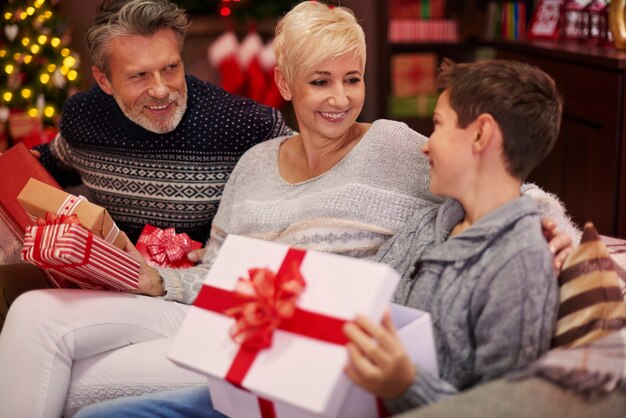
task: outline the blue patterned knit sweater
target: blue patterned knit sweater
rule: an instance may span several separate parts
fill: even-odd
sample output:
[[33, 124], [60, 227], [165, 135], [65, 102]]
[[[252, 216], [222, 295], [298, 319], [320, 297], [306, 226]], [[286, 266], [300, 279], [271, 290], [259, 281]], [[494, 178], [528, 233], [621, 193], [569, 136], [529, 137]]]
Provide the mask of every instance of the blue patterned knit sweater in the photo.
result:
[[217, 210], [222, 192], [232, 170], [241, 155], [252, 146], [267, 139], [290, 134], [291, 130], [286, 127], [279, 111], [244, 98], [233, 96], [216, 86], [187, 75], [188, 100], [186, 113], [175, 131], [163, 134], [156, 134], [146, 130], [125, 117], [113, 98], [102, 91], [97, 85], [87, 91], [71, 97], [65, 105], [59, 136], [50, 144], [36, 148], [42, 153], [41, 162], [64, 187], [82, 181], [91, 193], [93, 202], [107, 209], [118, 225], [135, 242], [144, 225], [148, 223], [161, 228], [175, 227], [178, 232], [186, 232], [194, 239], [204, 243], [209, 235], [211, 222]]

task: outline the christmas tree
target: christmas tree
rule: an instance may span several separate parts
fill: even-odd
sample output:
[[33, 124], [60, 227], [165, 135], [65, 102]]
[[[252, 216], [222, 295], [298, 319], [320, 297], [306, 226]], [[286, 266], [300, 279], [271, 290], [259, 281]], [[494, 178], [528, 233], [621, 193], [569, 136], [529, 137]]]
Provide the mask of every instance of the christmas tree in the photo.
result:
[[[78, 55], [70, 50], [68, 46], [70, 41], [69, 28], [57, 11], [58, 0], [36, 0], [32, 1], [4, 0], [2, 8], [0, 42], [0, 124], [4, 124], [11, 116], [22, 114], [22, 121], [27, 116], [41, 124], [42, 119], [47, 126], [54, 126], [64, 103], [68, 96], [71, 88], [79, 83], [77, 70], [79, 63]], [[11, 127], [12, 136], [17, 135]]]

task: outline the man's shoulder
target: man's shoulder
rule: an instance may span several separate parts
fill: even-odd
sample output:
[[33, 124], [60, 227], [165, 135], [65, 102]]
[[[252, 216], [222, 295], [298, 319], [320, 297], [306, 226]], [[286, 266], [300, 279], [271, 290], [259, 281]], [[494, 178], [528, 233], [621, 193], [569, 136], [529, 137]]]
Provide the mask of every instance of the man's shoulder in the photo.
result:
[[239, 109], [254, 108], [264, 110], [268, 112], [275, 112], [275, 109], [257, 102], [249, 98], [230, 93], [223, 89], [219, 86], [210, 82], [199, 79], [191, 75], [186, 75], [186, 80], [190, 97], [200, 106], [224, 107], [225, 106], [230, 108]]
[[100, 106], [114, 99], [110, 96], [100, 89], [100, 88], [97, 84], [86, 90], [78, 92], [69, 97], [65, 103], [64, 112], [71, 111], [80, 111], [84, 109], [88, 110], [96, 106]]

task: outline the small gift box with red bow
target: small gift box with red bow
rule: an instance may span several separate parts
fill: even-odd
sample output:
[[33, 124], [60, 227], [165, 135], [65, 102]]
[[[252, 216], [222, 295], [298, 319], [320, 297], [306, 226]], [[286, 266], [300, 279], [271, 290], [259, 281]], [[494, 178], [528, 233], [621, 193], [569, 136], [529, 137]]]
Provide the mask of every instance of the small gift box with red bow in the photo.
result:
[[185, 233], [176, 234], [175, 229], [171, 228], [161, 229], [151, 225], [146, 225], [138, 239], [136, 246], [137, 250], [143, 255], [150, 264], [160, 267], [173, 268], [186, 268], [191, 267], [195, 264], [187, 259], [187, 253], [192, 250], [198, 249], [202, 247], [202, 243], [193, 240]]
[[81, 196], [75, 196], [41, 182], [35, 179], [30, 179], [17, 197], [20, 204], [32, 218], [44, 218], [48, 212], [57, 215], [67, 215], [76, 214], [81, 225], [96, 235], [120, 249], [124, 249], [128, 240], [125, 234], [121, 232], [107, 211], [103, 208], [90, 202]]
[[52, 271], [86, 289], [102, 289], [124, 291], [131, 291], [137, 289], [141, 263], [124, 251], [107, 242], [90, 231], [82, 227], [76, 215], [62, 215], [58, 216], [48, 213], [44, 219], [37, 219], [37, 226], [27, 227], [23, 248], [21, 253], [22, 259], [35, 264], [48, 271]]
[[[168, 355], [175, 363], [207, 375], [214, 405], [218, 410], [232, 417], [377, 417], [376, 399], [352, 384], [343, 371], [348, 361], [347, 340], [342, 331], [343, 325], [361, 313], [375, 321], [380, 321], [399, 279], [398, 274], [387, 265], [325, 253], [295, 249], [276, 243], [229, 235], [225, 241]], [[418, 336], [419, 343], [412, 342], [411, 346], [427, 353], [430, 371], [437, 373], [429, 314], [412, 310], [411, 336]]]

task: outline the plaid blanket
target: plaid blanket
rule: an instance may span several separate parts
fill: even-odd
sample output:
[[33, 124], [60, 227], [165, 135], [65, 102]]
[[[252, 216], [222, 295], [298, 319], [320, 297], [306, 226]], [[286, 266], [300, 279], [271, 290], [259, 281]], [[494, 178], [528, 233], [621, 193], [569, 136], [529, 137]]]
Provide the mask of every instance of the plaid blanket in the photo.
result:
[[531, 376], [537, 376], [542, 377], [562, 387], [589, 397], [599, 396], [610, 392], [621, 386], [626, 391], [626, 327], [620, 331], [608, 335], [586, 345], [567, 349], [554, 349], [550, 351], [523, 371], [512, 375], [513, 380]]

